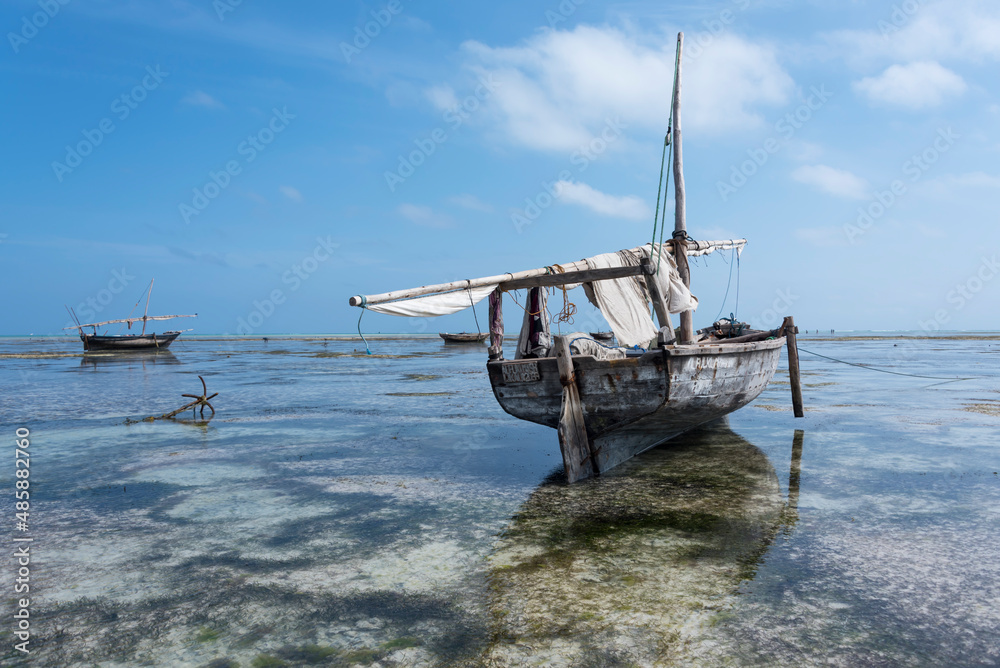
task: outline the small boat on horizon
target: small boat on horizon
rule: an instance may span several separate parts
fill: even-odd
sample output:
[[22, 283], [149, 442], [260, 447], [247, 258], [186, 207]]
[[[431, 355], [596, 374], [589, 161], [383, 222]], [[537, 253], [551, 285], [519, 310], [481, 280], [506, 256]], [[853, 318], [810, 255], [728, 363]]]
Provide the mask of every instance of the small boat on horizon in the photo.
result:
[[439, 333], [439, 336], [443, 339], [445, 343], [479, 343], [485, 341], [489, 334], [489, 332], [483, 333], [470, 333], [462, 332], [460, 333]]
[[[185, 315], [148, 316], [149, 300], [154, 279], [152, 279], [146, 293], [146, 304], [143, 316], [133, 318], [117, 319], [93, 323], [81, 324], [72, 309], [66, 308], [77, 324], [63, 329], [77, 329], [84, 346], [84, 352], [99, 351], [120, 351], [124, 352], [166, 349], [183, 331], [168, 331], [161, 333], [146, 333], [146, 326], [148, 321], [166, 320], [176, 318], [197, 317], [197, 314]], [[130, 329], [134, 323], [142, 322], [142, 331], [138, 334], [110, 335], [97, 333], [97, 328], [104, 325], [123, 323]], [[93, 328], [92, 334], [83, 331], [86, 327]]]

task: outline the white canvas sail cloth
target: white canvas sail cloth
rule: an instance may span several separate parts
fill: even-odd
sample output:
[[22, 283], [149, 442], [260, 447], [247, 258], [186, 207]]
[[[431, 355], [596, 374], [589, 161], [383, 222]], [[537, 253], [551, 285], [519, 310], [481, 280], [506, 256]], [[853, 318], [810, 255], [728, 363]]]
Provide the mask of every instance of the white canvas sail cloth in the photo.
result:
[[[656, 245], [656, 250], [652, 250], [652, 245], [648, 244], [640, 248], [643, 257], [649, 257], [652, 265], [657, 271], [656, 280], [661, 293], [665, 296], [669, 313], [674, 314], [689, 310], [693, 311], [697, 309], [698, 301], [681, 279], [674, 257], [665, 246]], [[657, 250], [660, 254], [659, 266], [657, 256]]]
[[[584, 288], [589, 300], [598, 308], [608, 321], [619, 342], [624, 346], [646, 345], [657, 336], [658, 330], [651, 318], [649, 309], [650, 299], [643, 275], [584, 284]], [[669, 312], [676, 313], [697, 308], [698, 302], [681, 280], [673, 258], [664, 247], [660, 260], [659, 269], [655, 279], [667, 302]], [[599, 255], [586, 259], [592, 269], [599, 269], [638, 265], [642, 258], [650, 256], [650, 244], [633, 251], [629, 250]], [[651, 259], [653, 266], [658, 266], [655, 252]]]
[[497, 284], [463, 289], [457, 291], [405, 300], [376, 304], [365, 304], [364, 308], [374, 312], [396, 316], [411, 317], [432, 317], [452, 314], [473, 306], [485, 298], [496, 288]]

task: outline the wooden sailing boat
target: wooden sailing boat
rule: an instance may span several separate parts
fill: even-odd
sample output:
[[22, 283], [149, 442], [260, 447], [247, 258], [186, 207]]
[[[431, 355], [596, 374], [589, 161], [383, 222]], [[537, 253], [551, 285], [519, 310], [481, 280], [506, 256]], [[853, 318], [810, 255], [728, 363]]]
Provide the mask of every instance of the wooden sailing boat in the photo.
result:
[[[145, 313], [140, 317], [110, 320], [94, 323], [82, 324], [77, 320], [77, 325], [63, 329], [78, 329], [85, 351], [136, 351], [167, 348], [182, 332], [178, 331], [167, 331], [159, 334], [155, 333], [146, 334], [146, 322], [187, 317], [197, 317], [197, 314], [187, 315], [148, 316], [148, 309], [153, 280], [151, 280], [146, 297]], [[130, 330], [133, 324], [142, 322], [142, 331], [138, 334], [114, 335], [97, 335], [97, 328], [104, 325], [119, 323], [125, 323]], [[93, 329], [93, 333], [87, 333], [82, 330], [88, 327]], [[72, 317], [76, 320], [75, 312], [68, 308]]]
[[[644, 451], [749, 404], [764, 390], [776, 371], [782, 345], [788, 346], [795, 415], [802, 417], [794, 323], [789, 316], [779, 330], [743, 332], [732, 338], [720, 328], [693, 332], [692, 313], [697, 300], [690, 301], [688, 256], [728, 249], [741, 250], [747, 240], [693, 241], [687, 235], [685, 210], [680, 112], [680, 71], [683, 34], [679, 34], [670, 130], [664, 148], [672, 142], [675, 189], [675, 224], [673, 238], [638, 248], [549, 267], [349, 299], [351, 305], [383, 313], [408, 316], [442, 315], [459, 311], [490, 295], [490, 351], [487, 369], [494, 395], [503, 409], [513, 416], [557, 429], [568, 482], [602, 473]], [[659, 323], [659, 331], [648, 322], [649, 342], [641, 349], [617, 348], [612, 356], [580, 342], [585, 333], [550, 338], [544, 304], [546, 288], [584, 286], [589, 295], [599, 293], [607, 283], [615, 289], [642, 293], [642, 317], [649, 321], [648, 305], [651, 301]], [[517, 289], [528, 289], [524, 323], [514, 360], [503, 359], [502, 294]], [[591, 298], [612, 325], [617, 339], [632, 346], [637, 333], [617, 309], [621, 300]], [[680, 312], [679, 339], [670, 320], [670, 312]]]
[[443, 332], [438, 335], [443, 339], [445, 343], [482, 343], [490, 334], [481, 332], [477, 333], [469, 333], [465, 332], [457, 333], [449, 333]]

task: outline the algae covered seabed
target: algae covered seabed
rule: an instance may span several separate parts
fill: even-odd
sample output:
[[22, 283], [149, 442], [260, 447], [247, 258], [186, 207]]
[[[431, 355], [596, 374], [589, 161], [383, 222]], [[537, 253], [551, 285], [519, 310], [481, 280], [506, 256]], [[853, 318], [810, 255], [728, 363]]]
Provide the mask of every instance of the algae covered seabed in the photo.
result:
[[[801, 340], [802, 348], [854, 362], [880, 365], [898, 372], [974, 379], [951, 383], [871, 372], [802, 353], [806, 418], [793, 420], [784, 370], [758, 400], [729, 419], [645, 454], [603, 478], [571, 486], [562, 484], [556, 431], [509, 418], [492, 398], [479, 346], [451, 346], [426, 338], [379, 340], [368, 357], [359, 341], [314, 339], [180, 340], [166, 354], [82, 357], [77, 340], [0, 339], [0, 413], [9, 445], [20, 426], [31, 430], [32, 652], [27, 658], [15, 651], [11, 616], [0, 624], [0, 664], [36, 666], [511, 666], [534, 665], [605, 666], [997, 665], [1000, 661], [1000, 376], [1000, 338]], [[174, 410], [201, 391], [200, 374], [217, 397], [215, 419], [125, 423]], [[13, 455], [0, 475], [8, 554], [13, 551]], [[0, 577], [6, 610], [13, 610], [14, 560], [6, 559]]]

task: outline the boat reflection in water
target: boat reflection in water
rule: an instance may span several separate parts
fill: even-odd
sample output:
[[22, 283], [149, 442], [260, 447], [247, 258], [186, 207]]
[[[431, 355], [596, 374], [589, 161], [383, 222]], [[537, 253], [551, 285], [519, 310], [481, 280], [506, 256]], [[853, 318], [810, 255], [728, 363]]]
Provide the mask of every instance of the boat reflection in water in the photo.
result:
[[495, 630], [483, 661], [500, 665], [631, 665], [648, 665], [687, 659], [686, 640], [728, 607], [739, 584], [755, 575], [757, 567], [779, 530], [791, 531], [797, 519], [798, 483], [803, 431], [796, 431], [788, 502], [784, 501], [774, 468], [763, 452], [730, 429], [724, 419], [663, 447], [648, 451], [601, 477], [569, 486], [556, 473], [532, 494], [503, 533], [490, 559], [491, 613]]
[[173, 353], [167, 350], [143, 350], [145, 351], [120, 352], [88, 352], [83, 355], [80, 366], [96, 369], [101, 366], [130, 367], [144, 367], [148, 364], [178, 365], [183, 363]]

